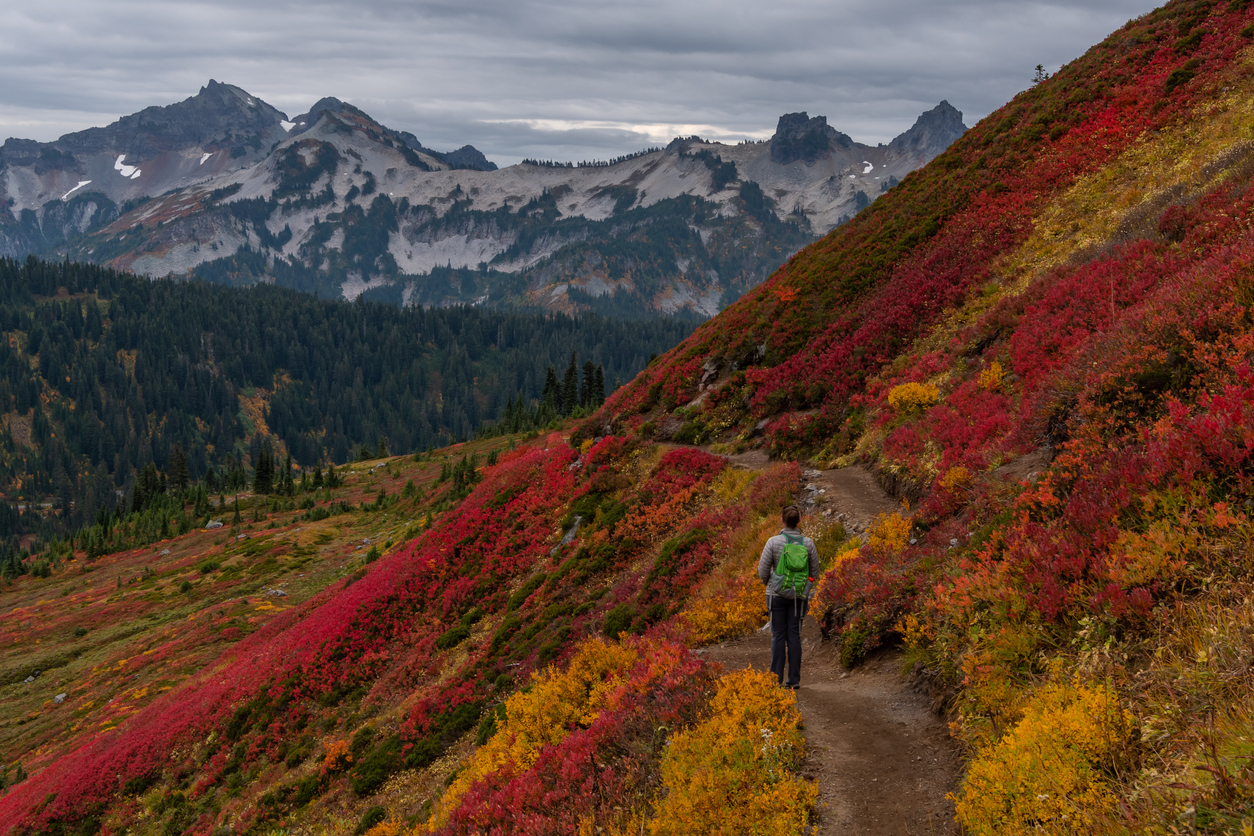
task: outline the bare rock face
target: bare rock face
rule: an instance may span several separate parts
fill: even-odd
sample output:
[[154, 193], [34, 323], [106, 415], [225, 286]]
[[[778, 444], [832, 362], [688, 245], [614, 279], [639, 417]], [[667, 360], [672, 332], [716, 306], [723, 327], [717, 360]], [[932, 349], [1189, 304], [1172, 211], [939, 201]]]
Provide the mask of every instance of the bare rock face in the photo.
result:
[[797, 161], [812, 162], [830, 154], [833, 147], [847, 149], [853, 146], [853, 139], [829, 126], [825, 116], [808, 117], [806, 111], [782, 115], [778, 121], [776, 133], [771, 141], [770, 157], [773, 162], [784, 165]]
[[24, 165], [32, 156], [53, 163], [70, 163], [75, 159], [105, 152], [146, 159], [174, 149], [227, 142], [229, 137], [242, 143], [249, 143], [285, 118], [281, 112], [237, 87], [212, 80], [195, 95], [174, 105], [149, 107], [137, 113], [123, 117], [111, 125], [67, 134], [52, 143], [37, 143], [27, 140], [8, 139], [0, 153], [0, 164]]
[[946, 101], [942, 101], [934, 108], [921, 114], [909, 130], [895, 138], [888, 146], [890, 152], [923, 160], [929, 160], [938, 155], [967, 130], [962, 120], [962, 114]]

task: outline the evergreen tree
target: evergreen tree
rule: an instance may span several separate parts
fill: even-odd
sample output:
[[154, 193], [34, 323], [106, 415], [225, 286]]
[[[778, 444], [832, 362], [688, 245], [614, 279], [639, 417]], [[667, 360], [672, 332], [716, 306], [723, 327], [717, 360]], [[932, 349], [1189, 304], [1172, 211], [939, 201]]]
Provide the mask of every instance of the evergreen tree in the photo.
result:
[[591, 360], [586, 360], [582, 368], [582, 376], [580, 385], [579, 400], [579, 404], [586, 408], [591, 406], [595, 406], [593, 393], [595, 381], [595, 368]]
[[253, 489], [256, 494], [267, 495], [273, 491], [274, 463], [268, 441], [261, 445], [256, 461], [253, 484]]
[[161, 493], [161, 480], [155, 465], [149, 461], [142, 469], [136, 481], [132, 499], [132, 512], [141, 512], [151, 505], [156, 497]]
[[235, 495], [234, 500], [234, 511], [231, 524], [234, 526], [238, 526], [242, 523], [242, 519], [239, 508], [238, 495]]
[[171, 451], [168, 471], [170, 486], [177, 495], [182, 496], [186, 491], [190, 481], [187, 459], [181, 444], [175, 444]]
[[574, 411], [575, 407], [579, 405], [579, 394], [578, 371], [575, 352], [571, 352], [571, 359], [563, 380], [561, 414], [567, 415]]
[[605, 403], [606, 397], [604, 372], [601, 365], [597, 365], [593, 387], [593, 394], [595, 401], [595, 406], [598, 407]]
[[541, 411], [549, 411], [555, 414], [563, 413], [562, 402], [562, 388], [557, 378], [554, 367], [550, 365], [547, 367], [546, 378], [541, 399]]

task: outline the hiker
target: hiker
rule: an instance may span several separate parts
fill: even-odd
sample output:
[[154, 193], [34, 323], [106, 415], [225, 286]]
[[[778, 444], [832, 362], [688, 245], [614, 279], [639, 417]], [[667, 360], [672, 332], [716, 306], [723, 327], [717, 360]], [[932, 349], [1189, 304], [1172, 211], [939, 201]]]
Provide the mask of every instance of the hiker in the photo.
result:
[[[800, 629], [820, 566], [814, 541], [799, 532], [801, 513], [796, 505], [788, 505], [782, 511], [783, 528], [780, 533], [768, 539], [763, 549], [758, 566], [758, 575], [766, 586], [772, 638], [771, 672], [777, 676], [780, 684], [795, 690], [800, 684], [801, 646]], [[784, 673], [787, 660], [787, 681]]]

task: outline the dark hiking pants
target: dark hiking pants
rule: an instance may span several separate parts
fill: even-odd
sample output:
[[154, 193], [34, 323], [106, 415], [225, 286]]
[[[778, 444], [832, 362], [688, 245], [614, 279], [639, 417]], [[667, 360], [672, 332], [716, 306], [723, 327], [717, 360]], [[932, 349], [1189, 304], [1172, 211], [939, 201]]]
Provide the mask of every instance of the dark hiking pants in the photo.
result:
[[[790, 686], [800, 685], [801, 651], [800, 626], [806, 611], [807, 602], [803, 600], [789, 599], [776, 595], [771, 598], [770, 614], [772, 631], [772, 642], [771, 671], [778, 679], [780, 683]], [[787, 662], [787, 678], [785, 681], [785, 666]]]

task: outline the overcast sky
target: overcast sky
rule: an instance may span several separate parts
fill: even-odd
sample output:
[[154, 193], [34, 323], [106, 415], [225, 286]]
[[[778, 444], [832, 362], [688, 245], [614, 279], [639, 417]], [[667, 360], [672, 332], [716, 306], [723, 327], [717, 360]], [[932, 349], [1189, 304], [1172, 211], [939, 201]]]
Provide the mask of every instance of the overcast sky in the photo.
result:
[[0, 9], [0, 134], [47, 141], [70, 131], [103, 124], [148, 106], [169, 104], [192, 96], [211, 78], [239, 86], [293, 116], [324, 96], [335, 96], [359, 107], [389, 127], [412, 131], [425, 145], [443, 151], [471, 143], [502, 166], [529, 157], [569, 160], [607, 158], [694, 133], [724, 141], [769, 137], [782, 113], [805, 110], [864, 143], [887, 142], [944, 98], [972, 125], [1029, 85], [1036, 63], [1053, 71], [1128, 21], [1155, 8], [1151, 0], [819, 0], [332, 0], [198, 0], [44, 0], [19, 3], [7, 0]]

